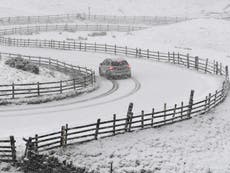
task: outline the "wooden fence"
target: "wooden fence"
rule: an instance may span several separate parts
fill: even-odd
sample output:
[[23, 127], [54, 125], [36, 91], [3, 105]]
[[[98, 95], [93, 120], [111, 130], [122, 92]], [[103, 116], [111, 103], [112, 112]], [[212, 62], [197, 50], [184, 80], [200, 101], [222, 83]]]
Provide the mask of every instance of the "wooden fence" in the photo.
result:
[[[49, 30], [56, 30], [58, 27], [58, 25], [48, 25], [44, 26], [24, 27], [9, 29], [4, 29], [0, 31], [4, 36], [0, 36], [0, 45], [23, 47], [50, 48], [54, 49], [71, 50], [86, 51], [97, 52], [101, 52], [110, 54], [130, 56], [138, 58], [144, 58], [151, 59], [163, 62], [167, 62], [179, 65], [187, 66], [185, 67], [190, 68], [194, 68], [197, 70], [202, 71], [206, 73], [223, 74], [225, 69], [222, 64], [216, 61], [211, 62], [207, 59], [202, 59], [198, 57], [193, 57], [187, 54], [182, 54], [173, 52], [169, 52], [165, 53], [157, 51], [153, 51], [148, 49], [133, 48], [129, 48], [126, 46], [122, 46], [103, 44], [91, 43], [71, 41], [42, 40], [34, 39], [17, 39], [8, 37], [7, 39], [4, 34], [9, 34], [33, 32], [37, 32]], [[92, 30], [99, 31], [103, 30], [106, 31], [112, 29], [119, 30], [119, 27], [112, 28], [115, 26], [113, 25], [91, 25], [90, 27]], [[59, 25], [61, 29], [71, 30], [75, 29], [86, 30], [90, 28], [89, 25], [81, 25], [81, 29], [75, 25]], [[130, 29], [127, 25], [126, 29]]]
[[0, 35], [4, 35], [23, 34], [28, 34], [41, 32], [60, 31], [76, 32], [77, 31], [111, 31], [126, 32], [135, 31], [145, 29], [148, 27], [137, 26], [123, 25], [108, 25], [110, 24], [104, 25], [98, 25], [100, 24], [94, 25], [88, 25], [68, 24], [47, 24], [45, 25], [28, 26], [24, 27], [17, 27], [13, 28], [5, 29], [0, 30]]
[[207, 73], [215, 75], [223, 76], [224, 80], [221, 88], [216, 90], [214, 93], [211, 93], [202, 100], [198, 100], [194, 101], [194, 91], [191, 91], [189, 101], [176, 104], [172, 107], [167, 108], [167, 104], [164, 104], [164, 109], [158, 111], [153, 108], [151, 112], [140, 111], [142, 113], [134, 115], [131, 108], [129, 107], [128, 112], [124, 118], [119, 118], [114, 114], [112, 119], [107, 121], [101, 121], [99, 118], [96, 123], [73, 127], [69, 127], [68, 125], [62, 126], [60, 131], [57, 131], [49, 134], [41, 135], [35, 135], [34, 137], [30, 137], [27, 141], [27, 153], [32, 150], [38, 152], [46, 151], [52, 149], [81, 142], [85, 142], [91, 140], [95, 140], [102, 137], [112, 136], [121, 133], [130, 132], [137, 129], [142, 129], [152, 127], [157, 127], [189, 119], [195, 115], [203, 114], [214, 108], [225, 99], [229, 90], [229, 78], [228, 67], [216, 61], [211, 61], [208, 59], [202, 59], [196, 56], [191, 56], [188, 54], [183, 54], [172, 52], [165, 52], [154, 51], [147, 49], [133, 48], [129, 48], [126, 46], [121, 46], [104, 44], [90, 43], [86, 43], [71, 41], [38, 40], [28, 39], [23, 39], [5, 38], [3, 35], [0, 39], [0, 44], [9, 46], [28, 47], [48, 48], [68, 50], [74, 50], [92, 52], [101, 52], [109, 54], [119, 55], [145, 59], [149, 59], [161, 62], [170, 63], [179, 66], [183, 66], [189, 69], [192, 69], [203, 73]]
[[193, 102], [193, 92], [192, 92], [188, 103], [181, 102], [180, 104], [176, 104], [169, 109], [165, 103], [163, 110], [157, 111], [153, 109], [151, 113], [146, 113], [142, 110], [140, 115], [129, 116], [122, 118], [118, 118], [114, 115], [113, 119], [108, 121], [101, 121], [99, 118], [96, 123], [74, 127], [63, 126], [60, 131], [44, 135], [36, 135], [28, 140], [36, 151], [39, 152], [44, 151], [71, 144], [91, 140], [126, 132], [132, 131], [136, 129], [141, 129], [151, 127], [157, 127], [169, 124], [191, 118], [191, 116], [205, 113], [216, 106], [224, 100], [229, 89], [228, 67], [216, 61], [211, 61], [208, 59], [202, 59], [196, 56], [192, 56], [173, 52], [169, 52], [165, 53], [157, 51], [152, 51], [148, 49], [131, 48], [114, 45], [91, 43], [86, 43], [71, 41], [38, 40], [20, 39], [5, 38], [1, 36], [0, 43], [8, 46], [31, 47], [47, 48], [93, 52], [100, 52], [117, 55], [128, 56], [138, 58], [149, 59], [161, 62], [170, 63], [179, 66], [184, 66], [184, 67], [205, 73], [211, 73], [209, 74], [224, 76], [224, 81], [221, 89], [217, 90], [212, 95], [211, 93], [203, 100]]
[[167, 24], [190, 20], [190, 18], [185, 17], [175, 17], [157, 16], [151, 17], [153, 16], [121, 16], [101, 15], [88, 15], [84, 13], [79, 13], [75, 14], [68, 14], [56, 15], [36, 16], [24, 16], [8, 17], [4, 17], [0, 18], [0, 25], [6, 25], [27, 24], [32, 24], [51, 23], [70, 22], [74, 22], [77, 20], [81, 20], [95, 22], [107, 23], [132, 24], [141, 24], [152, 25]]
[[1, 161], [4, 162], [15, 162], [16, 160], [16, 151], [15, 142], [16, 142], [13, 136], [9, 136], [11, 137], [8, 139], [3, 139], [5, 140], [0, 139], [0, 163]]
[[26, 59], [35, 64], [46, 67], [51, 69], [60, 71], [67, 74], [71, 76], [71, 79], [67, 80], [63, 80], [50, 82], [25, 83], [20, 84], [14, 83], [10, 84], [0, 85], [0, 99], [12, 98], [12, 99], [20, 97], [33, 97], [60, 93], [61, 94], [73, 91], [76, 93], [80, 93], [84, 91], [88, 87], [93, 87], [96, 81], [95, 78], [95, 72], [92, 70], [85, 67], [76, 66], [59, 61], [60, 60], [44, 57], [28, 56], [24, 55], [8, 53], [0, 53], [0, 57], [9, 58], [15, 58], [20, 57]]
[[148, 49], [143, 50], [139, 48], [129, 48], [126, 46], [122, 47], [122, 46], [103, 44], [81, 42], [69, 41], [42, 40], [28, 39], [19, 39], [0, 37], [0, 44], [8, 46], [26, 47], [41, 48], [48, 48], [66, 50], [74, 50], [92, 52], [101, 52], [109, 54], [120, 55], [134, 57], [139, 58], [143, 58], [155, 60], [161, 62], [166, 62], [178, 65], [185, 66], [188, 68], [195, 69], [206, 73], [219, 74], [221, 75], [225, 73], [225, 67], [220, 63], [216, 61], [211, 61], [207, 59], [202, 59], [196, 56], [191, 56], [188, 54], [184, 54], [172, 52], [167, 52], [167, 53], [156, 51], [152, 51]]
[[[148, 128], [152, 127], [153, 128], [162, 126], [189, 119], [195, 115], [203, 114], [207, 112], [211, 109], [215, 107], [223, 101], [227, 95], [228, 89], [228, 85], [224, 84], [222, 89], [218, 90], [213, 94], [210, 94], [203, 100], [193, 102], [194, 90], [191, 91], [190, 96], [188, 103], [181, 102], [180, 104], [176, 104], [172, 107], [167, 108], [165, 103], [163, 110], [157, 111], [153, 108], [151, 112], [147, 112], [141, 111], [141, 113], [136, 115], [133, 114], [132, 110], [129, 109], [127, 115], [123, 118], [117, 118], [116, 114], [114, 114], [112, 120], [102, 121], [99, 118], [96, 123], [89, 124], [73, 127], [69, 127], [68, 124], [62, 126], [60, 130], [49, 134], [41, 135], [36, 134], [34, 137], [30, 137], [28, 141], [30, 145], [26, 145], [32, 147], [27, 150], [30, 151], [34, 151], [37, 153], [54, 149], [61, 147], [78, 143], [86, 142], [92, 140], [96, 140], [100, 138], [112, 136], [123, 133], [130, 132], [135, 130]], [[131, 103], [129, 107], [133, 105]]]

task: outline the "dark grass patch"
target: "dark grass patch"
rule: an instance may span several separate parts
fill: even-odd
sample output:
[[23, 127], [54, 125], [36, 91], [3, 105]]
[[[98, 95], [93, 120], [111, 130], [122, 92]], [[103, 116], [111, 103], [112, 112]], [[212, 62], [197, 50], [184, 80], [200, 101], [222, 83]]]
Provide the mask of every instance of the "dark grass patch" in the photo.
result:
[[16, 57], [18, 58], [11, 58], [7, 60], [6, 60], [5, 64], [13, 68], [19, 69], [25, 71], [30, 72], [35, 74], [39, 74], [39, 67], [36, 65], [32, 63], [28, 60], [24, 59], [20, 57]]

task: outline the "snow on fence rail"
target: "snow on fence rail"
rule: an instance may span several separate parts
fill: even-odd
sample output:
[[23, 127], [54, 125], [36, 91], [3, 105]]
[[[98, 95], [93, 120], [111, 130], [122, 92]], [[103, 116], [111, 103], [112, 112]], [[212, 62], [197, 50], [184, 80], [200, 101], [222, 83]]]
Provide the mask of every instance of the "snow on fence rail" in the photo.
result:
[[16, 142], [13, 136], [9, 136], [11, 137], [8, 139], [0, 139], [0, 163], [1, 161], [4, 162], [15, 162], [16, 160], [16, 151], [15, 142]]
[[83, 92], [86, 88], [94, 85], [96, 81], [95, 78], [95, 72], [85, 67], [76, 66], [64, 63], [56, 59], [49, 58], [43, 57], [30, 56], [17, 54], [7, 53], [0, 53], [1, 57], [11, 58], [15, 58], [20, 57], [28, 60], [31, 62], [40, 66], [44, 66], [48, 68], [60, 71], [69, 75], [73, 76], [72, 79], [68, 80], [48, 82], [27, 83], [19, 84], [15, 83], [3, 85], [0, 85], [0, 99], [3, 100], [9, 98], [13, 99], [19, 97], [33, 97], [45, 95], [50, 94], [60, 93], [60, 94], [68, 92], [73, 91], [77, 93]]
[[96, 22], [109, 23], [131, 24], [141, 24], [152, 25], [167, 24], [190, 20], [190, 18], [185, 17], [176, 17], [158, 16], [152, 17], [154, 16], [122, 16], [102, 15], [90, 15], [83, 13], [79, 13], [75, 14], [66, 14], [56, 15], [36, 16], [22, 16], [8, 17], [4, 17], [0, 18], [0, 25], [6, 25], [27, 24], [51, 23], [68, 22], [75, 22], [76, 20]]

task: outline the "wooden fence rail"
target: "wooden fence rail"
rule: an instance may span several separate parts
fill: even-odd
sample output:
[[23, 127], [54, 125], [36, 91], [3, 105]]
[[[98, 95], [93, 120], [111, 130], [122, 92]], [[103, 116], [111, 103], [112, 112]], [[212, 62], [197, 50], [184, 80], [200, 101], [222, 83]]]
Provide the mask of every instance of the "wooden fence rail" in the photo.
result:
[[181, 104], [176, 104], [172, 107], [166, 109], [166, 104], [164, 105], [164, 109], [160, 111], [156, 111], [153, 107], [152, 112], [146, 113], [142, 110], [140, 114], [133, 115], [132, 110], [129, 110], [126, 117], [122, 118], [117, 118], [116, 114], [113, 115], [113, 119], [105, 121], [101, 121], [99, 118], [96, 123], [95, 123], [73, 127], [69, 127], [67, 123], [66, 125], [61, 127], [60, 131], [59, 131], [44, 135], [35, 135], [35, 137], [30, 138], [31, 144], [36, 152], [41, 152], [50, 150], [78, 143], [86, 142], [92, 140], [96, 140], [100, 138], [112, 136], [119, 134], [133, 131], [139, 129], [143, 129], [152, 127], [154, 128], [166, 125], [185, 120], [189, 119], [193, 116], [205, 113], [214, 108], [219, 104], [226, 98], [228, 89], [228, 85], [224, 85], [221, 89], [216, 91], [214, 94], [210, 94], [203, 100], [198, 101], [194, 101], [194, 92], [192, 89], [188, 103], [189, 104], [185, 104], [182, 101]]
[[10, 136], [10, 138], [8, 139], [3, 139], [5, 140], [0, 139], [0, 162], [16, 162], [16, 149], [14, 136]]
[[[145, 50], [141, 49], [127, 48], [126, 46], [122, 47], [114, 45], [103, 44], [91, 43], [86, 43], [71, 41], [61, 41], [45, 40], [23, 39], [14, 39], [10, 38], [0, 37], [0, 44], [2, 45], [22, 47], [48, 48], [66, 50], [74, 50], [92, 52], [101, 52], [109, 54], [121, 55], [139, 58], [143, 58], [150, 59], [162, 62], [166, 62], [187, 67], [187, 68], [191, 68], [207, 73], [215, 74], [219, 75], [225, 74], [226, 70], [226, 67], [223, 67], [223, 65], [217, 61], [213, 62], [202, 59], [198, 57], [193, 57], [189, 55], [185, 55], [178, 53], [170, 52], [166, 53], [161, 52], [151, 51], [148, 49]], [[52, 64], [56, 64], [53, 61]]]
[[89, 25], [69, 24], [47, 24], [45, 25], [39, 25], [33, 26], [19, 27], [7, 29], [4, 29], [0, 30], [0, 35], [4, 35], [23, 34], [28, 34], [40, 32], [62, 31], [74, 32], [79, 31], [113, 31], [126, 32], [135, 31], [145, 29], [148, 27], [139, 26], [121, 25], [108, 25], [110, 24], [104, 25], [100, 24], [94, 25], [93, 24]]
[[[67, 50], [74, 50], [92, 52], [101, 52], [109, 54], [121, 55], [130, 56], [138, 58], [144, 58], [151, 59], [163, 62], [166, 62], [174, 64], [186, 66], [188, 68], [192, 68], [206, 73], [219, 74], [225, 74], [225, 67], [220, 63], [216, 61], [211, 61], [207, 59], [202, 59], [198, 57], [193, 57], [188, 54], [186, 55], [178, 53], [172, 52], [167, 52], [165, 53], [157, 51], [153, 51], [148, 49], [132, 48], [127, 48], [127, 46], [122, 46], [103, 44], [80, 42], [76, 42], [75, 40], [71, 41], [42, 40], [34, 39], [21, 39], [9, 38], [11, 37], [6, 38], [4, 34], [12, 34], [32, 32], [38, 32], [42, 31], [46, 32], [48, 30], [57, 30], [62, 29], [71, 30], [79, 28], [74, 25], [45, 25], [47, 26], [23, 27], [16, 28], [10, 29], [4, 29], [0, 31], [3, 35], [0, 38], [0, 44], [8, 46], [26, 47], [47, 48]], [[112, 28], [114, 29], [118, 29], [117, 27], [113, 28], [113, 25], [107, 25], [100, 27], [97, 25], [90, 25], [91, 29], [99, 32], [102, 28], [108, 31]], [[89, 25], [81, 25], [81, 30], [87, 30], [89, 27]]]
[[37, 16], [24, 16], [8, 17], [4, 17], [0, 18], [0, 25], [4, 25], [29, 24], [38, 24], [47, 23], [74, 22], [77, 20], [82, 20], [94, 22], [106, 23], [110, 23], [131, 24], [141, 24], [152, 25], [167, 24], [190, 20], [190, 18], [184, 17], [176, 17], [156, 16], [121, 16], [101, 15], [90, 15], [83, 13], [79, 13], [75, 14], [67, 14], [57, 15]]
[[47, 67], [47, 68], [57, 70], [72, 76], [70, 80], [65, 80], [49, 82], [26, 83], [20, 84], [14, 83], [10, 84], [0, 85], [0, 99], [28, 97], [35, 97], [49, 94], [60, 93], [60, 94], [65, 93], [72, 91], [79, 93], [84, 91], [88, 87], [93, 87], [96, 81], [95, 78], [95, 72], [85, 67], [76, 66], [59, 61], [55, 59], [44, 57], [29, 56], [17, 54], [1, 53], [0, 52], [0, 56], [6, 58], [16, 58], [20, 57], [28, 60], [37, 65]]

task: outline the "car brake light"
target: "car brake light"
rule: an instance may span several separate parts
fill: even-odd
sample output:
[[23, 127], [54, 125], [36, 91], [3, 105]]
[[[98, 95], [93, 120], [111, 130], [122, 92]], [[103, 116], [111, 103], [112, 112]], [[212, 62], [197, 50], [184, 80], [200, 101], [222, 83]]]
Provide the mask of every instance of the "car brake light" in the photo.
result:
[[131, 68], [130, 64], [129, 66], [128, 64], [128, 68]]
[[115, 67], [111, 66], [110, 65], [109, 70], [114, 70], [114, 68]]

